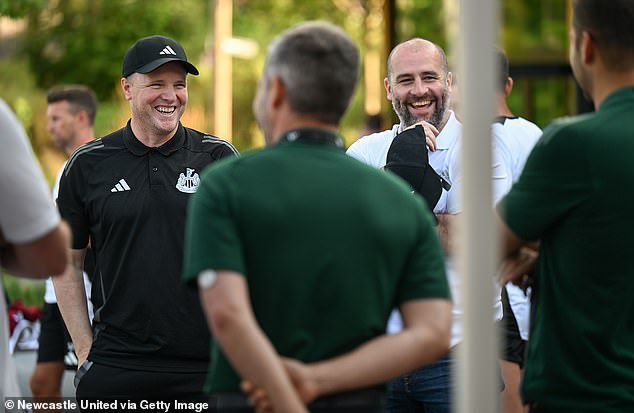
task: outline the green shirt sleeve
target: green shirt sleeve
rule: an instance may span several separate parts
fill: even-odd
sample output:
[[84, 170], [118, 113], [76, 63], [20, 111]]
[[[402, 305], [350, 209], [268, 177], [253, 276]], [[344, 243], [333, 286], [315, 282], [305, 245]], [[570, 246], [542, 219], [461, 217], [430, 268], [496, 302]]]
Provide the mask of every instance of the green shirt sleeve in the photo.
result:
[[445, 267], [445, 260], [437, 231], [430, 212], [423, 205], [421, 200], [416, 196], [416, 204], [417, 219], [413, 221], [417, 226], [417, 239], [412, 248], [406, 263], [402, 282], [400, 286], [396, 304], [399, 305], [408, 300], [426, 298], [450, 298], [450, 292]]
[[228, 177], [231, 171], [230, 166], [234, 159], [208, 167], [203, 175], [199, 189], [189, 202], [185, 237], [184, 272], [184, 280], [189, 281], [196, 278], [200, 272], [207, 269], [235, 271], [244, 275], [245, 269], [244, 257], [237, 216], [238, 212], [235, 192], [231, 187]]
[[592, 183], [589, 173], [590, 166], [588, 160], [587, 146], [582, 136], [574, 133], [574, 127], [564, 120], [555, 123], [547, 128], [529, 156], [523, 171], [518, 181], [498, 205], [497, 209], [502, 218], [513, 232], [520, 238], [527, 241], [537, 240], [568, 212], [583, 201], [587, 195]]

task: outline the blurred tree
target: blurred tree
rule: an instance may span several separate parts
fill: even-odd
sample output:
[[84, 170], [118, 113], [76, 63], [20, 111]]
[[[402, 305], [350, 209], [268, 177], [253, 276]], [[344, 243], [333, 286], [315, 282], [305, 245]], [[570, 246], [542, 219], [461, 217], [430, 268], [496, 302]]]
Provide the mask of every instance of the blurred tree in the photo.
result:
[[[564, 66], [568, 65], [567, 41], [566, 0], [525, 0], [500, 2], [501, 10], [501, 44], [508, 54], [512, 70], [514, 65], [532, 66], [534, 70], [543, 72], [554, 66]], [[574, 81], [571, 75], [538, 75], [519, 77], [512, 72], [515, 82], [514, 90], [509, 99], [509, 105], [516, 114], [527, 117], [543, 127], [555, 118], [575, 113], [574, 101]]]
[[56, 2], [49, 2], [45, 8], [32, 10], [28, 15], [28, 28], [25, 41], [25, 51], [29, 59], [32, 70], [40, 87], [46, 88], [59, 83], [83, 83], [93, 88], [101, 100], [110, 100], [121, 75], [122, 56], [138, 38], [155, 34], [162, 34], [179, 40], [194, 60], [201, 52], [206, 29], [207, 1], [174, 2], [169, 0], [155, 0], [151, 2], [139, 0], [113, 0], [103, 1], [81, 0], [60, 0]]
[[5, 16], [13, 18], [17, 18], [22, 17], [34, 11], [40, 10], [44, 6], [45, 0], [0, 0], [0, 16]]
[[[324, 20], [341, 26], [358, 44], [363, 55], [363, 23], [367, 8], [367, 0], [324, 0], [300, 2], [289, 0], [234, 0], [233, 31], [234, 36], [254, 39], [259, 45], [259, 54], [247, 64], [239, 58], [234, 59], [233, 72], [233, 142], [240, 149], [263, 146], [263, 139], [260, 133], [255, 127], [255, 122], [251, 107], [255, 92], [255, 85], [261, 74], [268, 45], [272, 39], [285, 29], [306, 20]], [[364, 92], [359, 86], [351, 105], [343, 120], [342, 132], [348, 143], [357, 138], [357, 130], [364, 120], [363, 103], [359, 96]]]

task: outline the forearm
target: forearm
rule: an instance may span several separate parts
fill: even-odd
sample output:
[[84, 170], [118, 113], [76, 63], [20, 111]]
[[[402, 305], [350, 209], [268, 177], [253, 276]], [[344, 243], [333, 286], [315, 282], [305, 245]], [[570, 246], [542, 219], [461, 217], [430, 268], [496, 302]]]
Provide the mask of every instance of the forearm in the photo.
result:
[[437, 319], [431, 323], [419, 323], [415, 325], [407, 326], [399, 333], [392, 335], [384, 335], [371, 340], [352, 351], [339, 357], [315, 363], [310, 365], [311, 374], [318, 388], [317, 392], [319, 396], [372, 386], [383, 383], [392, 378], [435, 361], [449, 350], [451, 303], [447, 300], [425, 300], [435, 302]]
[[34, 241], [18, 245], [7, 243], [0, 248], [0, 262], [5, 270], [15, 275], [33, 278], [40, 278], [47, 277], [51, 274], [62, 272], [68, 262], [69, 232], [66, 225], [62, 222], [48, 233]]
[[65, 323], [73, 341], [79, 361], [83, 362], [86, 358], [92, 344], [92, 331], [88, 313], [83, 277], [83, 263], [85, 250], [73, 250], [71, 254], [71, 261], [66, 270], [61, 274], [53, 277], [53, 282], [59, 308]]
[[456, 232], [458, 216], [457, 214], [435, 214], [438, 222], [437, 229], [441, 244], [446, 256], [450, 256], [454, 253], [456, 240]]
[[[214, 335], [231, 364], [242, 378], [263, 389], [268, 395], [275, 412], [307, 412], [307, 411], [283, 367], [279, 356], [258, 325], [243, 297], [239, 297], [238, 302], [230, 300], [237, 289], [231, 287], [226, 295], [214, 288], [224, 288], [220, 285], [215, 287], [201, 290], [201, 301]], [[222, 284], [226, 279], [220, 278], [218, 283]]]
[[292, 385], [283, 368], [278, 355], [263, 334], [254, 331], [255, 325], [249, 326], [250, 322], [225, 328], [214, 327], [214, 334], [228, 358], [241, 377], [246, 378], [253, 383], [264, 389], [269, 396], [275, 412], [299, 412], [306, 411], [304, 406]]

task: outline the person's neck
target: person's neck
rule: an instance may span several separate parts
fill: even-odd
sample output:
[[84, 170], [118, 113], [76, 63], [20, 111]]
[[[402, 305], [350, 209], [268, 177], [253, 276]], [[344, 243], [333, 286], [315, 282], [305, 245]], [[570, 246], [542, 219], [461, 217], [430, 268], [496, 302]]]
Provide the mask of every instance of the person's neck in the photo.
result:
[[449, 120], [453, 112], [452, 110], [447, 109], [442, 120], [437, 128], [440, 134], [440, 131], [441, 133], [443, 129]]
[[338, 133], [338, 126], [320, 121], [313, 118], [303, 117], [292, 117], [279, 122], [273, 127], [273, 141], [271, 144], [277, 143], [281, 137], [287, 132], [295, 129], [312, 128], [323, 129], [334, 133]]
[[496, 116], [501, 116], [509, 118], [514, 117], [514, 115], [508, 106], [507, 101], [506, 103], [506, 98], [503, 94], [502, 96], [498, 96], [497, 108], [497, 112]]
[[634, 86], [634, 69], [621, 72], [616, 72], [612, 71], [608, 73], [597, 73], [594, 77], [595, 84], [591, 95], [595, 108], [599, 108], [607, 96], [622, 88], [630, 86]]
[[176, 133], [178, 129], [178, 125], [174, 130], [169, 133], [165, 135], [158, 135], [147, 130], [136, 123], [133, 117], [131, 123], [131, 127], [132, 131], [137, 139], [146, 146], [152, 148], [158, 147], [162, 145], [166, 142], [170, 140]]
[[93, 140], [94, 140], [94, 132], [92, 128], [81, 132], [80, 132], [77, 137], [73, 140], [72, 144], [65, 148], [64, 148], [66, 153], [69, 157], [81, 146]]

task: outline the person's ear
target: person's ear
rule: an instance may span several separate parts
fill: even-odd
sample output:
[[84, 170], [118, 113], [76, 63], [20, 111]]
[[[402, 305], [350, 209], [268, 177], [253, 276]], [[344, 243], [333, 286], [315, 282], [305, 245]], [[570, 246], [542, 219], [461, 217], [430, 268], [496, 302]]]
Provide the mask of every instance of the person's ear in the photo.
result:
[[274, 76], [271, 80], [271, 90], [269, 94], [270, 102], [272, 107], [276, 109], [279, 108], [286, 99], [286, 87], [283, 82], [278, 76]]
[[88, 115], [86, 111], [82, 110], [81, 109], [78, 113], [77, 111], [77, 117], [79, 122], [82, 123], [88, 124]]
[[128, 80], [127, 78], [123, 77], [121, 79], [121, 84], [123, 91], [125, 99], [129, 101], [132, 99], [132, 95], [131, 90], [132, 85]]
[[506, 81], [505, 86], [504, 93], [505, 91], [505, 96], [507, 96], [508, 97], [510, 95], [513, 88], [513, 83], [514, 85], [513, 79], [509, 76]]
[[386, 95], [388, 100], [392, 101], [393, 97], [392, 90], [388, 77], [384, 78], [384, 86], [386, 91]]
[[596, 56], [596, 42], [588, 31], [583, 31], [581, 34], [580, 48], [581, 58], [584, 64], [591, 64], [595, 60]]

